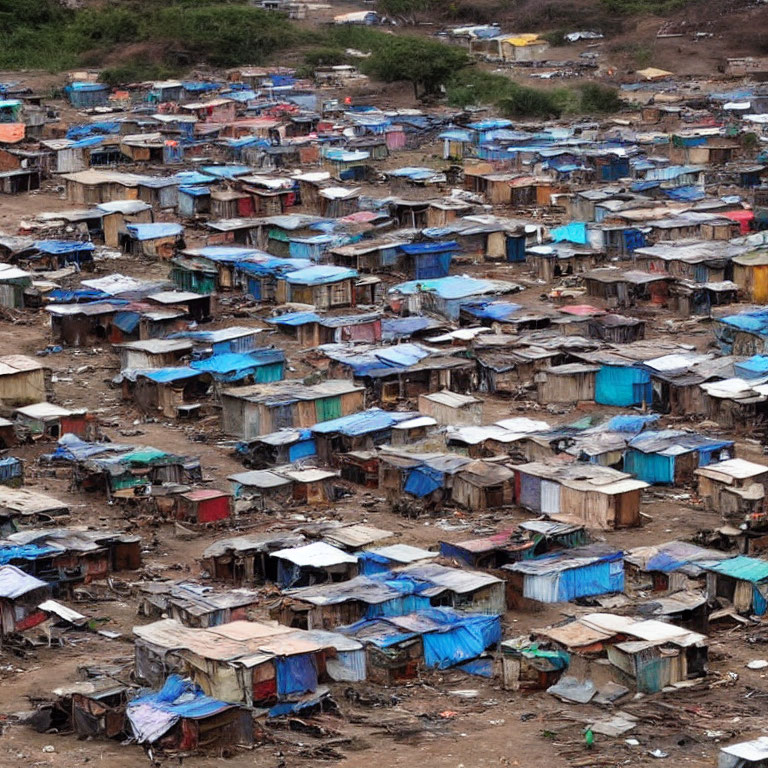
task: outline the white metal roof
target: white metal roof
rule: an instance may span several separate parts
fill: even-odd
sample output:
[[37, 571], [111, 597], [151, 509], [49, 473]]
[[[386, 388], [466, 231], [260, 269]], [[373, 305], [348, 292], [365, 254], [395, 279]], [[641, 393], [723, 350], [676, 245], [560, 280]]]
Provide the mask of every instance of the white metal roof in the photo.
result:
[[357, 562], [357, 557], [324, 542], [314, 542], [305, 546], [280, 550], [272, 553], [273, 557], [287, 560], [300, 567], [305, 566], [320, 568], [344, 564], [353, 564]]

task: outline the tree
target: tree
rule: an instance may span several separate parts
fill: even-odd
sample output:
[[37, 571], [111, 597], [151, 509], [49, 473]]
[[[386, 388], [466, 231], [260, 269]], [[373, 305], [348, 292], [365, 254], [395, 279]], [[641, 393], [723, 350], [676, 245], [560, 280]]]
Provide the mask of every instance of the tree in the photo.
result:
[[413, 37], [393, 37], [390, 42], [375, 51], [365, 64], [365, 72], [376, 79], [386, 82], [407, 81], [413, 85], [415, 97], [419, 97], [420, 88], [423, 94], [434, 94], [458, 70], [464, 67], [468, 62], [466, 53], [461, 49], [436, 42]]

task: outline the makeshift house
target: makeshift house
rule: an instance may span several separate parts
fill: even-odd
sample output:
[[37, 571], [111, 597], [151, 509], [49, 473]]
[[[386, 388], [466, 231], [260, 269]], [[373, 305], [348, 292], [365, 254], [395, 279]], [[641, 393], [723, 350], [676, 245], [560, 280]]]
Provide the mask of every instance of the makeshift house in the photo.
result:
[[[578, 688], [579, 681], [585, 679], [617, 683], [640, 693], [655, 693], [670, 685], [703, 676], [705, 672], [708, 652], [706, 636], [665, 622], [652, 619], [640, 620], [630, 617], [611, 614], [588, 614], [563, 625], [537, 631], [535, 636], [570, 654], [568, 669], [571, 677], [561, 679], [562, 689], [557, 684], [548, 691], [570, 701], [568, 683]], [[595, 683], [586, 695], [587, 701], [595, 695]]]
[[183, 226], [175, 223], [156, 222], [154, 223], [134, 223], [126, 224], [124, 232], [119, 234], [119, 242], [122, 250], [135, 256], [156, 257], [168, 260], [174, 255], [176, 251], [184, 248]]
[[627, 317], [611, 313], [590, 318], [588, 322], [588, 337], [608, 342], [622, 344], [644, 339], [646, 322], [641, 319]]
[[676, 592], [680, 590], [696, 589], [704, 587], [705, 571], [703, 565], [731, 558], [731, 554], [699, 546], [688, 542], [674, 540], [657, 545], [637, 547], [625, 552], [625, 569], [627, 577], [639, 584], [643, 584], [649, 579], [654, 592]]
[[12, 265], [0, 263], [0, 307], [11, 309], [22, 309], [31, 301], [27, 297], [32, 286], [33, 275]]
[[170, 753], [194, 753], [199, 752], [219, 755], [239, 746], [245, 748], [253, 745], [253, 729], [252, 716], [248, 710], [212, 698], [204, 694], [201, 688], [190, 681], [177, 675], [170, 675], [161, 690], [134, 698], [127, 704], [125, 714], [135, 741], [161, 753], [166, 750]]
[[427, 586], [418, 593], [428, 598], [434, 607], [449, 607], [470, 613], [482, 613], [501, 616], [506, 610], [506, 602], [504, 581], [495, 576], [477, 571], [453, 568], [430, 562], [424, 563], [417, 563], [393, 570], [394, 578], [423, 583]]
[[624, 455], [624, 470], [641, 480], [653, 484], [668, 484], [679, 486], [692, 484], [697, 468], [724, 461], [732, 456], [734, 451], [734, 442], [730, 440], [720, 440], [693, 433], [671, 430], [653, 431], [647, 430], [629, 440], [627, 450]]
[[402, 615], [415, 610], [431, 608], [430, 597], [418, 595], [416, 586], [405, 581], [399, 582], [388, 570], [382, 574], [370, 576], [358, 576], [345, 581], [319, 584], [295, 589], [284, 590], [281, 599], [272, 609], [270, 615], [284, 625], [312, 630], [321, 629], [330, 630], [368, 618], [385, 615]]
[[557, 403], [572, 403], [582, 401], [595, 401], [595, 379], [600, 367], [579, 363], [568, 363], [561, 365], [548, 367], [538, 372], [535, 376], [537, 388], [537, 401], [542, 404]]
[[766, 490], [768, 486], [768, 466], [736, 458], [732, 458], [722, 461], [715, 461], [693, 471], [698, 479], [698, 493], [708, 509], [719, 512], [724, 520], [734, 525], [742, 527], [762, 527], [768, 516], [765, 506]]
[[149, 415], [159, 413], [168, 418], [176, 418], [185, 415], [185, 409], [199, 404], [200, 399], [205, 398], [211, 385], [211, 378], [208, 373], [188, 367], [178, 367], [174, 368], [161, 368], [135, 372], [133, 383], [127, 376], [123, 378], [124, 399], [132, 399], [138, 408]]
[[88, 109], [107, 105], [110, 90], [108, 86], [102, 83], [83, 81], [75, 81], [68, 84], [64, 89], [71, 105], [77, 109]]
[[475, 397], [445, 390], [429, 394], [420, 394], [418, 400], [420, 413], [433, 417], [440, 424], [456, 426], [465, 425], [476, 425], [481, 423], [483, 401]]
[[569, 243], [560, 242], [529, 246], [526, 250], [526, 261], [538, 278], [546, 283], [550, 283], [563, 277], [582, 275], [593, 269], [601, 259], [601, 252], [585, 247], [580, 248]]
[[381, 313], [374, 312], [357, 315], [326, 316], [311, 312], [291, 312], [266, 320], [283, 332], [296, 338], [303, 348], [313, 347], [329, 343], [341, 343], [351, 341], [362, 341], [376, 343], [381, 341]]
[[229, 519], [231, 514], [232, 496], [228, 493], [216, 489], [200, 488], [179, 494], [177, 501], [177, 510], [176, 515], [177, 519], [185, 523], [203, 524], [216, 522]]
[[139, 600], [138, 614], [150, 618], [157, 619], [165, 615], [187, 627], [210, 627], [241, 620], [246, 620], [251, 612], [255, 611], [260, 602], [258, 592], [246, 589], [221, 590], [188, 582], [151, 581], [139, 583], [135, 589]]
[[0, 485], [4, 485], [12, 487], [18, 487], [23, 484], [24, 472], [24, 465], [22, 460], [18, 458], [10, 456], [5, 456], [0, 459]]
[[232, 485], [233, 493], [236, 500], [247, 503], [249, 507], [266, 510], [269, 505], [284, 505], [293, 495], [293, 483], [290, 479], [269, 470], [253, 470], [246, 472], [230, 475], [228, 479]]
[[507, 572], [507, 591], [515, 596], [515, 602], [520, 605], [520, 599], [546, 603], [567, 602], [578, 598], [623, 592], [624, 586], [624, 570], [623, 553], [614, 547], [597, 543], [558, 552], [549, 553], [533, 559], [528, 559], [502, 566], [502, 570]]
[[34, 438], [41, 437], [57, 439], [62, 435], [67, 433], [74, 434], [85, 440], [96, 440], [99, 434], [98, 421], [95, 415], [89, 415], [86, 410], [71, 411], [51, 403], [44, 402], [21, 407], [15, 410], [16, 424]]
[[768, 251], [757, 251], [752, 253], [734, 256], [732, 260], [733, 268], [733, 281], [738, 287], [740, 296], [743, 300], [760, 304], [768, 303]]
[[381, 444], [391, 442], [392, 429], [397, 423], [410, 420], [417, 415], [411, 412], [392, 412], [374, 408], [314, 425], [311, 429], [315, 444], [317, 456], [326, 464], [336, 465], [341, 455], [353, 451], [370, 450]]
[[479, 460], [471, 463], [458, 472], [453, 480], [452, 501], [462, 507], [472, 510], [494, 509], [512, 504], [514, 493], [514, 472], [506, 467], [489, 462]]
[[527, 464], [514, 466], [516, 499], [518, 504], [534, 512], [544, 514], [557, 521], [584, 523], [588, 526], [605, 529], [638, 526], [640, 522], [640, 506], [642, 491], [648, 487], [648, 483], [632, 478], [629, 474], [596, 464], [531, 462]]
[[338, 379], [331, 379], [320, 384], [306, 385], [298, 380], [292, 380], [225, 390], [221, 391], [222, 415], [222, 428], [224, 432], [247, 440], [283, 428], [309, 428], [321, 422], [358, 412], [364, 407], [364, 388], [351, 382]]
[[668, 299], [669, 285], [673, 278], [669, 275], [662, 273], [643, 272], [638, 270], [625, 271], [609, 267], [586, 272], [583, 277], [587, 296], [604, 299], [610, 307], [628, 307], [635, 306], [639, 303], [649, 303], [662, 306], [666, 304]]
[[182, 339], [148, 339], [143, 341], [126, 342], [113, 345], [119, 356], [121, 370], [137, 370], [173, 367], [179, 364], [183, 358], [190, 356], [193, 348], [193, 342]]
[[278, 561], [277, 570], [277, 582], [282, 588], [291, 587], [309, 586], [320, 583], [344, 581], [357, 576], [358, 558], [324, 542], [314, 542], [300, 547], [284, 549], [271, 553], [271, 557]]
[[349, 626], [341, 627], [340, 631], [361, 642], [366, 648], [367, 677], [373, 682], [384, 685], [395, 684], [413, 679], [423, 667], [445, 669], [466, 664], [472, 669], [486, 669], [491, 661], [472, 663], [489, 648], [496, 647], [502, 637], [499, 616], [473, 614], [469, 615], [447, 608], [431, 608], [402, 616], [385, 616], [364, 620]]
[[164, 676], [166, 670], [184, 670], [204, 689], [232, 703], [268, 706], [270, 717], [287, 714], [321, 702], [329, 692], [321, 681], [337, 679], [350, 682], [365, 680], [364, 659], [360, 645], [336, 634], [319, 631], [308, 632], [283, 626], [271, 622], [237, 621], [209, 628], [186, 628], [171, 619], [133, 628], [136, 635], [136, 668], [139, 679], [152, 680]]
[[309, 429], [299, 429], [285, 428], [269, 434], [259, 436], [250, 440], [239, 443], [236, 449], [244, 465], [258, 469], [292, 463], [300, 459], [312, 457], [317, 455], [315, 442]]
[[450, 242], [431, 242], [404, 244], [400, 246], [400, 250], [405, 256], [405, 270], [412, 279], [429, 279], [445, 277], [449, 274], [451, 262], [454, 256], [459, 250], [458, 242], [452, 241]]
[[348, 268], [361, 273], [373, 273], [393, 271], [400, 271], [403, 260], [401, 248], [405, 243], [401, 240], [381, 238], [374, 239], [364, 239], [357, 242], [329, 249], [328, 253], [335, 265]]
[[707, 597], [712, 600], [720, 599], [730, 602], [737, 613], [749, 615], [763, 616], [766, 612], [768, 604], [768, 563], [764, 560], [740, 555], [715, 563], [701, 564], [707, 575], [706, 586]]
[[0, 357], [0, 402], [5, 406], [21, 406], [45, 401], [47, 393], [47, 369], [39, 362], [31, 358], [21, 355], [6, 355]]
[[5, 637], [18, 632], [22, 632], [40, 624], [47, 619], [47, 614], [39, 608], [40, 604], [51, 597], [51, 587], [48, 583], [26, 573], [14, 565], [1, 565], [0, 570], [0, 636]]
[[335, 501], [336, 497], [332, 481], [339, 476], [338, 472], [315, 468], [298, 469], [288, 468], [282, 468], [279, 472], [293, 482], [293, 487], [292, 491], [293, 499], [305, 504], [323, 504]]
[[79, 681], [53, 689], [52, 693], [56, 699], [50, 710], [50, 727], [59, 727], [63, 729], [71, 729], [79, 739], [93, 738], [124, 739], [127, 735], [128, 726], [125, 716], [125, 709], [130, 688], [111, 677], [99, 677], [94, 679]]
[[356, 271], [342, 267], [326, 266], [313, 266], [286, 274], [278, 279], [278, 295], [284, 295], [287, 302], [310, 304], [319, 310], [354, 306], [356, 302], [355, 283], [358, 276]]
[[236, 586], [251, 585], [258, 582], [269, 581], [277, 581], [278, 561], [270, 558], [270, 554], [285, 548], [302, 546], [306, 540], [302, 534], [257, 534], [221, 539], [208, 546], [203, 552], [201, 559], [203, 567], [207, 569], [213, 579], [229, 582]]

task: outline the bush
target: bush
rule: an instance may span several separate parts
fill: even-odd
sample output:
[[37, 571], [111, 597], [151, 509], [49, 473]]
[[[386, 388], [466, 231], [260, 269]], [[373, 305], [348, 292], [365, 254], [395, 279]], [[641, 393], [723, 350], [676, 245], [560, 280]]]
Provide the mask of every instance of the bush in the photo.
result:
[[112, 87], [125, 84], [155, 80], [161, 80], [170, 79], [179, 75], [179, 70], [167, 65], [152, 62], [142, 58], [136, 58], [120, 65], [103, 70], [99, 77], [100, 81]]
[[619, 95], [619, 92], [615, 89], [595, 83], [590, 83], [580, 86], [581, 96], [580, 111], [587, 113], [611, 113], [619, 111], [626, 105]]

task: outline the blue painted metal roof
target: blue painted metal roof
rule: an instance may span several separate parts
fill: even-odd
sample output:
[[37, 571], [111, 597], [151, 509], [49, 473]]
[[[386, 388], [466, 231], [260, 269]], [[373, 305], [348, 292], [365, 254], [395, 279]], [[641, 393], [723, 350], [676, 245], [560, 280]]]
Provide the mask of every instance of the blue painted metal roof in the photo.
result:
[[705, 569], [713, 571], [719, 574], [754, 583], [768, 579], [768, 561], [741, 555], [736, 557], [713, 564], [705, 566]]

